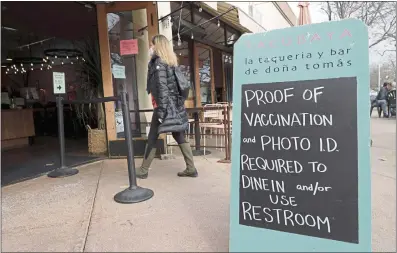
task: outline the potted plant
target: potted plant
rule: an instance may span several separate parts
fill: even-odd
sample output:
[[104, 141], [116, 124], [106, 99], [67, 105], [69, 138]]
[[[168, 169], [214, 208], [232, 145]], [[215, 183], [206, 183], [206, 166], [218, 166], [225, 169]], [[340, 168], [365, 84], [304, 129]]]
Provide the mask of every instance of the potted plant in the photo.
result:
[[[83, 60], [78, 67], [80, 72], [82, 81], [77, 93], [77, 99], [89, 100], [95, 98], [102, 98], [103, 96], [102, 75], [101, 70], [99, 45], [98, 42], [90, 38], [88, 38], [81, 42], [79, 48], [83, 54]], [[107, 143], [105, 125], [105, 116], [104, 105], [103, 103], [93, 104], [87, 104], [75, 105], [75, 110], [80, 123], [86, 127], [88, 132], [88, 151], [92, 154], [102, 154], [107, 152]]]

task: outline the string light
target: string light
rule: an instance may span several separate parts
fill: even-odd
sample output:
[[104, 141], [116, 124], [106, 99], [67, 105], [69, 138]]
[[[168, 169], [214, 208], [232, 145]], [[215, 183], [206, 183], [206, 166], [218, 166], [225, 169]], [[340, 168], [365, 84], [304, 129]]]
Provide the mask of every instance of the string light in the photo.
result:
[[40, 70], [43, 70], [41, 67]]
[[220, 20], [218, 18], [217, 26], [220, 27]]
[[61, 64], [63, 65], [64, 63], [62, 60]]
[[22, 66], [23, 66], [23, 63], [19, 64]]
[[194, 36], [192, 32], [191, 35], [191, 39], [194, 39]]
[[55, 58], [57, 58], [57, 55], [55, 55]]
[[33, 63], [31, 63], [31, 66], [33, 66]]
[[70, 63], [73, 65], [73, 62]]
[[54, 61], [52, 61], [52, 64], [54, 64]]
[[30, 69], [33, 71], [33, 68]]
[[69, 59], [68, 55], [67, 57], [66, 55], [66, 59]]
[[199, 12], [202, 12], [202, 8], [200, 4], [199, 7]]

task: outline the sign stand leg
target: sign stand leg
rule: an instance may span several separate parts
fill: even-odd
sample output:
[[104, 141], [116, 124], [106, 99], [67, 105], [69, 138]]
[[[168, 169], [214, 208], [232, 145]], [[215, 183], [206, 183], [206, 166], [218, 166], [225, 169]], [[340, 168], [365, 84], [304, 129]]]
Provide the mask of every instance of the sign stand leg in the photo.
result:
[[135, 163], [134, 159], [132, 139], [131, 130], [130, 116], [128, 106], [128, 99], [126, 91], [124, 90], [121, 95], [122, 108], [124, 125], [125, 137], [126, 142], [128, 151], [127, 160], [129, 179], [130, 187], [118, 193], [114, 196], [114, 200], [119, 203], [137, 203], [145, 201], [153, 197], [154, 193], [151, 189], [144, 188], [137, 186], [137, 183], [135, 171]]
[[58, 132], [60, 148], [60, 168], [58, 168], [47, 174], [48, 177], [55, 178], [65, 177], [74, 175], [80, 172], [76, 169], [67, 167], [65, 164], [65, 149], [64, 128], [64, 121], [62, 97], [61, 96], [57, 96], [56, 101], [57, 104]]

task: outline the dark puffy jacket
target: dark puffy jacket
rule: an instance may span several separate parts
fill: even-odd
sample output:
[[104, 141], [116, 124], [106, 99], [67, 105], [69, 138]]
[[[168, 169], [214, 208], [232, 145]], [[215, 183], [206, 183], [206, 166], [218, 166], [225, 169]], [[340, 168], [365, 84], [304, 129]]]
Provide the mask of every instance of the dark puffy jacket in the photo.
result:
[[157, 108], [154, 111], [162, 122], [158, 129], [158, 133], [181, 132], [188, 130], [188, 116], [184, 104], [184, 100], [182, 96], [180, 96], [173, 68], [162, 62], [158, 56], [153, 56], [148, 67], [148, 92], [152, 94], [157, 104]]

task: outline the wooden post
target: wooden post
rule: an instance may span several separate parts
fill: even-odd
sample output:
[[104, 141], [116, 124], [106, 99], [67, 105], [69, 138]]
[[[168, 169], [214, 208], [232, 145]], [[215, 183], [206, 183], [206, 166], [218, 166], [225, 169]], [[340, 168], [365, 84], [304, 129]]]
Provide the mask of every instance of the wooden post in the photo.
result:
[[[104, 97], [114, 96], [113, 84], [112, 79], [111, 64], [109, 42], [108, 38], [107, 17], [106, 4], [97, 4], [97, 11], [98, 33], [100, 50], [101, 64], [102, 76]], [[109, 103], [105, 103], [106, 128], [108, 141], [115, 140], [116, 136], [114, 108], [115, 107], [113, 102]]]

